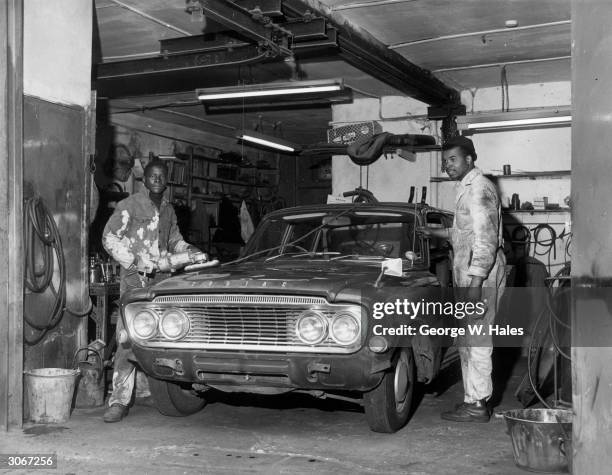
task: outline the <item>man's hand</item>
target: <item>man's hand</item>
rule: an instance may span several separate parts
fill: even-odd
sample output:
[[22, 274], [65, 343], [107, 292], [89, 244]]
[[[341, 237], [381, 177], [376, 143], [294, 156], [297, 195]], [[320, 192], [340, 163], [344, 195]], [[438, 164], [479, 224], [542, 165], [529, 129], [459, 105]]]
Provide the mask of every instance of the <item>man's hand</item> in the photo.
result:
[[152, 273], [154, 271], [159, 270], [158, 266], [157, 259], [150, 257], [140, 257], [137, 267], [138, 271], [148, 274]]
[[481, 277], [473, 276], [469, 286], [466, 290], [466, 301], [474, 303], [483, 302], [485, 307], [485, 311], [481, 314], [474, 314], [472, 317], [478, 319], [483, 317], [486, 313], [486, 309], [487, 303], [486, 299], [482, 300], [482, 286], [485, 279]]
[[209, 261], [209, 257], [207, 254], [196, 247], [192, 245], [188, 246], [188, 251], [192, 262], [196, 262], [200, 263]]
[[474, 302], [480, 301], [482, 293], [482, 287], [484, 280], [482, 277], [473, 276], [467, 291], [466, 299], [469, 301]]
[[427, 238], [434, 238], [449, 239], [450, 237], [449, 228], [436, 228], [425, 226], [417, 226], [416, 231], [422, 235]]

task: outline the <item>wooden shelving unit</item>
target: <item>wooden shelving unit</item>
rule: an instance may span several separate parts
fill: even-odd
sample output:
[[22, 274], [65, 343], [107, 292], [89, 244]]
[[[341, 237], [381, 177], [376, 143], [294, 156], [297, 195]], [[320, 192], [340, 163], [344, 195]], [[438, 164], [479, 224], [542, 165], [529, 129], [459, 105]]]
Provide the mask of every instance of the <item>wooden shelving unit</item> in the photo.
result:
[[197, 155], [192, 152], [185, 154], [176, 154], [172, 156], [158, 156], [168, 164], [168, 198], [178, 212], [179, 206], [183, 206], [183, 212], [187, 214], [188, 226], [184, 233], [187, 240], [207, 251], [211, 252], [213, 231], [219, 228], [219, 206], [224, 196], [229, 196], [234, 205], [239, 206], [247, 190], [272, 189], [278, 187], [279, 173], [277, 156], [268, 159], [268, 163], [259, 162], [255, 164], [230, 162], [214, 156]]
[[189, 186], [191, 179], [190, 172], [191, 168], [189, 160], [185, 160], [176, 156], [172, 156], [160, 155], [159, 158], [165, 161], [168, 168], [168, 179], [167, 183], [168, 195], [168, 200], [174, 204], [189, 204]]

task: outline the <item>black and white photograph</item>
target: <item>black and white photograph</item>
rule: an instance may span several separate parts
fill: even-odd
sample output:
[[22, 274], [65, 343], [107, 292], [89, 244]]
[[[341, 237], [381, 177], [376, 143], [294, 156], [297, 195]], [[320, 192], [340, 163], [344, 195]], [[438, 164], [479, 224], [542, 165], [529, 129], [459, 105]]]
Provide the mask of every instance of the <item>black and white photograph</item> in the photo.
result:
[[0, 313], [0, 474], [280, 474], [517, 475], [529, 473], [609, 474], [612, 466], [612, 34], [612, 3], [608, 0], [0, 0]]

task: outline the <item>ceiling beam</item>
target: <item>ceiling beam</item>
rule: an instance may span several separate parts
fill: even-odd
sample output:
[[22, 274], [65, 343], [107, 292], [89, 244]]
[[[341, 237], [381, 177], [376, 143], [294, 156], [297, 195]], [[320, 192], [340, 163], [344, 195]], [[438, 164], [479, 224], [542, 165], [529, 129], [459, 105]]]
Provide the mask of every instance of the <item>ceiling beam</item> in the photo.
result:
[[310, 11], [327, 18], [331, 25], [338, 30], [339, 55], [349, 63], [374, 77], [390, 85], [405, 94], [429, 105], [437, 105], [459, 103], [461, 98], [457, 90], [449, 87], [433, 76], [430, 72], [415, 65], [396, 52], [391, 50], [365, 30], [353, 24], [339, 13], [335, 12], [329, 7], [316, 0], [286, 0], [285, 3], [302, 12]]
[[207, 19], [210, 19], [239, 34], [254, 41], [266, 46], [277, 54], [287, 56], [291, 54], [290, 48], [291, 38], [291, 32], [272, 22], [264, 23], [266, 22], [256, 20], [256, 17], [243, 8], [227, 0], [200, 0], [201, 7]]
[[142, 113], [115, 113], [109, 115], [109, 120], [112, 125], [116, 125], [165, 138], [189, 143], [195, 145], [204, 146], [221, 149], [225, 151], [233, 151], [240, 152], [241, 148], [233, 135], [229, 136], [224, 136], [151, 118]]

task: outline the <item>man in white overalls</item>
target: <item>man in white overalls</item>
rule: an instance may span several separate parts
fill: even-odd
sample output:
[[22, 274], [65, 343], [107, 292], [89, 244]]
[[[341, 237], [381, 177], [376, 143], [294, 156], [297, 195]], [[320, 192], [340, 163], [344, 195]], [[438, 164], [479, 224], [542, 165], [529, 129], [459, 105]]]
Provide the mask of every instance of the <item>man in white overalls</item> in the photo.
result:
[[463, 336], [458, 337], [456, 343], [460, 353], [464, 391], [464, 402], [450, 411], [442, 413], [442, 419], [461, 422], [488, 422], [490, 418], [487, 402], [492, 394], [492, 337], [488, 333], [489, 324], [493, 324], [500, 299], [505, 287], [505, 257], [503, 251], [501, 212], [500, 200], [495, 185], [483, 175], [482, 171], [473, 164], [477, 157], [472, 140], [462, 136], [450, 138], [443, 146], [443, 155], [446, 165], [446, 171], [451, 179], [458, 181], [458, 189], [453, 227], [449, 229], [421, 228], [424, 235], [445, 238], [451, 240], [453, 251], [453, 278], [456, 301], [484, 302], [486, 310], [477, 322], [485, 327], [485, 332], [480, 335], [471, 335], [469, 331]]

